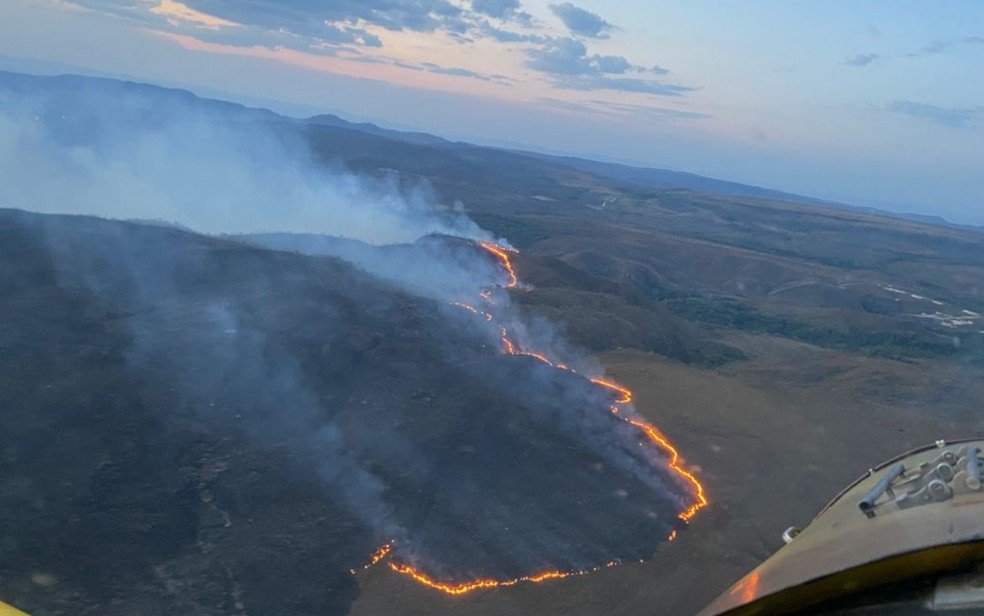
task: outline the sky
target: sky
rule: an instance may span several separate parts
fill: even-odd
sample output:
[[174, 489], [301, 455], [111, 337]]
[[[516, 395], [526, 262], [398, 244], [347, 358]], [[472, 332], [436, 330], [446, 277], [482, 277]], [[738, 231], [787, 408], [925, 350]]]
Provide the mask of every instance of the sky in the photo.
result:
[[422, 130], [448, 138], [686, 171], [859, 205], [942, 216], [954, 222], [984, 225], [984, 2], [976, 0], [576, 0], [18, 0], [0, 2], [0, 67], [31, 72], [77, 72], [110, 75], [188, 88], [200, 94], [261, 104], [298, 115], [326, 111], [395, 128]]

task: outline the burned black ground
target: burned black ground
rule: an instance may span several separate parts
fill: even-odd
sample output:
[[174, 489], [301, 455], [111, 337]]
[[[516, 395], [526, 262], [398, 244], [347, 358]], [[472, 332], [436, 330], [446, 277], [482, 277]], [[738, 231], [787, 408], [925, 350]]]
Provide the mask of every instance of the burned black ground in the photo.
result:
[[[607, 413], [607, 396], [582, 378], [548, 368], [532, 359], [505, 357], [467, 313], [397, 291], [336, 259], [264, 250], [168, 228], [79, 217], [42, 216], [9, 210], [0, 212], [3, 407], [2, 572], [5, 597], [35, 613], [148, 613], [178, 606], [188, 614], [265, 614], [344, 613], [358, 590], [349, 570], [360, 567], [381, 542], [396, 539], [395, 556], [443, 579], [508, 578], [548, 569], [570, 570], [645, 557], [672, 529], [684, 492], [651, 468], [630, 429]], [[57, 579], [54, 585], [32, 583], [32, 576]]]

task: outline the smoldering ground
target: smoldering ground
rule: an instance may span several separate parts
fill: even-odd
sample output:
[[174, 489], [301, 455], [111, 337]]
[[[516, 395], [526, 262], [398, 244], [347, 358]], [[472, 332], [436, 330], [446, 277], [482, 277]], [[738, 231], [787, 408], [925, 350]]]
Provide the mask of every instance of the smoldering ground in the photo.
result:
[[[7, 234], [33, 250], [7, 250], [8, 308], [30, 323], [33, 315], [23, 313], [44, 287], [80, 295], [66, 310], [95, 312], [121, 332], [112, 342], [123, 361], [112, 385], [95, 389], [69, 377], [64, 391], [99, 405], [124, 390], [168, 429], [139, 436], [160, 453], [140, 464], [163, 476], [194, 476], [193, 488], [210, 497], [180, 501], [190, 529], [180, 558], [205, 558], [216, 549], [234, 574], [248, 564], [230, 556], [259, 541], [243, 531], [273, 495], [244, 479], [275, 457], [286, 459], [298, 483], [317, 477], [325, 514], [344, 520], [349, 531], [329, 537], [305, 532], [304, 540], [325, 547], [318, 565], [338, 579], [382, 542], [396, 540], [395, 556], [445, 580], [514, 577], [546, 569], [577, 570], [614, 560], [645, 558], [665, 538], [689, 495], [674, 481], [657, 452], [640, 445], [640, 434], [607, 412], [611, 396], [577, 375], [553, 369], [529, 357], [503, 357], [497, 332], [475, 316], [448, 305], [449, 298], [501, 283], [501, 272], [482, 250], [431, 235], [489, 239], [457, 209], [437, 207], [425, 187], [407, 189], [396, 180], [338, 175], [313, 167], [290, 124], [220, 116], [183, 102], [175, 106], [98, 93], [9, 104], [0, 124], [5, 205], [50, 212], [92, 213], [118, 218], [162, 219], [211, 233], [315, 231], [377, 243], [412, 242], [402, 247], [374, 248], [347, 243], [350, 262], [264, 249], [172, 228], [71, 217], [45, 217], [5, 212]], [[528, 322], [498, 293], [497, 318], [527, 344], [571, 360], [573, 352], [548, 324]], [[36, 369], [22, 386], [25, 399], [41, 396], [51, 375]], [[45, 351], [7, 332], [5, 344], [24, 356]], [[323, 590], [341, 597], [331, 610], [341, 612], [353, 588], [341, 582]], [[60, 112], [73, 109], [82, 118], [65, 131]], [[204, 472], [217, 452], [224, 452], [222, 473]], [[218, 528], [200, 523], [218, 510], [227, 516]], [[274, 510], [289, 517], [294, 502], [281, 501]], [[140, 546], [139, 534], [126, 540]]]

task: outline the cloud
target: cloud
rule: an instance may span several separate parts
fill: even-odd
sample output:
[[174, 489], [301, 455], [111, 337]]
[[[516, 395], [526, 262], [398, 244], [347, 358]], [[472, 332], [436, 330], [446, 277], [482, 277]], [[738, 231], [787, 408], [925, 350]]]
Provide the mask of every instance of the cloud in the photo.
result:
[[568, 37], [550, 38], [540, 46], [527, 50], [527, 67], [547, 74], [555, 86], [579, 90], [598, 90], [603, 89], [671, 96], [677, 96], [693, 89], [686, 86], [665, 83], [651, 79], [625, 76], [647, 73], [660, 76], [669, 72], [660, 66], [646, 67], [635, 65], [622, 56], [589, 54], [584, 42]]
[[[396, 67], [408, 70], [422, 71], [425, 69], [421, 66], [415, 65], [399, 61], [394, 61], [390, 63]], [[386, 61], [381, 60], [377, 61], [384, 62]]]
[[521, 5], [519, 0], [472, 0], [472, 9], [477, 13], [505, 21], [513, 21], [521, 23], [525, 25], [532, 25], [533, 20], [530, 14], [520, 10]]
[[247, 2], [235, 0], [66, 0], [65, 6], [80, 7], [135, 22], [158, 31], [192, 37], [203, 42], [238, 47], [283, 48], [324, 55], [336, 55], [341, 48], [355, 55], [360, 48], [378, 48], [383, 46], [381, 31], [408, 31], [429, 34], [440, 31], [459, 43], [473, 43], [476, 36], [492, 38], [501, 42], [542, 42], [546, 37], [536, 34], [513, 32], [491, 24], [489, 18], [528, 28], [533, 25], [533, 17], [521, 10], [520, 0], [473, 0], [471, 8], [448, 0], [251, 0]]
[[156, 14], [161, 15], [168, 19], [173, 25], [182, 22], [190, 22], [211, 29], [218, 29], [219, 27], [236, 25], [233, 22], [212, 16], [190, 8], [182, 3], [172, 0], [161, 0], [157, 6], [150, 8], [150, 12]]
[[607, 38], [609, 32], [614, 27], [599, 15], [576, 6], [568, 1], [560, 4], [550, 4], [549, 8], [561, 20], [571, 33], [592, 38]]
[[552, 107], [582, 114], [588, 114], [601, 117], [609, 117], [613, 114], [638, 119], [650, 120], [662, 122], [676, 120], [702, 120], [712, 117], [706, 114], [650, 105], [638, 105], [612, 102], [603, 100], [571, 101], [547, 97], [536, 99], [542, 104]]
[[335, 53], [331, 49], [339, 46], [380, 47], [382, 43], [379, 36], [370, 32], [370, 28], [396, 31], [433, 32], [437, 30], [462, 33], [473, 27], [463, 10], [448, 0], [335, 0], [324, 2], [313, 0], [252, 0], [248, 2], [237, 0], [194, 0], [153, 2], [148, 0], [71, 0], [70, 4], [137, 22], [163, 31], [188, 35], [207, 42], [239, 46], [284, 47], [303, 51]]
[[980, 36], [968, 36], [966, 37], [932, 41], [914, 53], [908, 54], [911, 56], [917, 56], [943, 53], [957, 47], [967, 45], [980, 45], [984, 44], [984, 37]]
[[495, 26], [488, 22], [483, 20], [477, 25], [477, 32], [486, 37], [491, 38], [499, 42], [508, 43], [524, 42], [541, 43], [547, 41], [549, 37], [537, 34], [521, 33], [503, 29]]
[[444, 67], [434, 63], [428, 62], [422, 62], [419, 67], [408, 66], [402, 63], [398, 65], [405, 68], [416, 68], [419, 70], [425, 70], [432, 73], [471, 78], [487, 81], [493, 81], [501, 83], [507, 82], [512, 80], [502, 75], [487, 75], [468, 69], [457, 67]]
[[565, 37], [551, 39], [540, 47], [527, 50], [527, 66], [542, 72], [558, 75], [584, 75], [610, 73], [626, 73], [632, 66], [624, 57], [616, 56], [588, 55], [586, 46], [582, 42], [572, 38]]
[[301, 36], [286, 29], [272, 30], [256, 26], [239, 25], [232, 27], [203, 30], [174, 27], [169, 31], [189, 36], [203, 42], [238, 47], [264, 47], [270, 49], [283, 48], [323, 55], [335, 55], [339, 49], [352, 47], [375, 48], [382, 47], [380, 38], [360, 28], [326, 27], [318, 37]]
[[968, 108], [946, 108], [933, 105], [905, 100], [895, 100], [886, 105], [885, 109], [891, 112], [905, 115], [927, 121], [939, 125], [954, 128], [965, 128], [975, 125], [980, 118], [984, 117], [984, 107]]
[[[653, 80], [669, 71], [657, 65], [636, 65], [620, 54], [591, 54], [582, 41], [570, 36], [556, 36], [531, 27], [533, 18], [522, 10], [522, 0], [329, 0], [65, 0], [65, 6], [80, 7], [136, 23], [156, 32], [187, 37], [205, 43], [232, 48], [262, 47], [273, 50], [281, 49], [385, 64], [508, 85], [516, 79], [464, 68], [442, 66], [432, 61], [428, 64], [382, 57], [369, 49], [384, 47], [385, 31], [406, 31], [443, 35], [443, 43], [471, 44], [480, 39], [523, 44], [516, 52], [525, 55], [527, 67], [547, 75], [548, 82], [555, 87], [579, 90], [613, 90], [675, 97], [693, 89], [686, 86]], [[614, 27], [601, 17], [567, 2], [550, 5], [550, 10], [560, 17], [569, 31], [584, 37], [605, 38]]]
[[286, 28], [298, 34], [315, 37], [319, 36], [326, 24], [343, 24], [351, 27], [361, 22], [394, 31], [406, 30], [424, 32], [431, 32], [439, 28], [452, 26], [463, 11], [446, 0], [334, 0], [325, 2], [314, 0], [253, 0], [246, 2], [239, 0], [184, 0], [188, 6], [198, 11], [240, 23], [273, 29]]
[[519, 9], [520, 5], [519, 0], [472, 0], [472, 6], [475, 11], [497, 18], [506, 18], [511, 13]]
[[636, 105], [610, 102], [608, 101], [597, 100], [592, 102], [604, 109], [629, 115], [658, 121], [675, 120], [701, 120], [710, 118], [712, 116], [706, 114], [654, 106], [644, 105]]
[[394, 66], [401, 69], [415, 71], [423, 71], [438, 74], [475, 79], [488, 82], [493, 82], [505, 85], [510, 85], [516, 80], [501, 74], [486, 74], [473, 70], [460, 67], [447, 67], [431, 62], [412, 63], [385, 56], [353, 55], [345, 56], [347, 60], [369, 64], [378, 64]]
[[864, 67], [869, 65], [879, 58], [880, 58], [880, 55], [876, 53], [867, 53], [863, 54], [860, 54], [848, 57], [844, 60], [844, 64], [856, 67]]
[[691, 87], [677, 84], [668, 84], [653, 80], [597, 75], [573, 79], [561, 79], [554, 82], [556, 86], [577, 90], [609, 90], [666, 96], [680, 96], [695, 89]]

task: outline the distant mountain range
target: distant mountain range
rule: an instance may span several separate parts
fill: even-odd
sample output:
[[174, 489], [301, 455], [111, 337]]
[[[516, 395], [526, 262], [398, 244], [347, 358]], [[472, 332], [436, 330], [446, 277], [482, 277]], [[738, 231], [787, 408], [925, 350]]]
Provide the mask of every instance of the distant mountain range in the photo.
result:
[[[590, 173], [597, 176], [652, 189], [684, 189], [709, 194], [765, 199], [813, 205], [821, 205], [854, 212], [885, 216], [925, 223], [980, 230], [984, 228], [953, 223], [940, 216], [911, 213], [900, 213], [872, 207], [859, 206], [746, 184], [713, 178], [685, 172], [599, 161], [572, 156], [562, 156], [519, 150], [504, 150], [523, 156], [536, 158]], [[307, 118], [307, 122], [353, 130], [391, 139], [396, 139], [415, 144], [451, 148], [489, 148], [463, 142], [455, 142], [427, 133], [388, 129], [369, 122], [351, 122], [333, 114], [322, 114]]]
[[[515, 154], [532, 157], [604, 177], [646, 188], [667, 189], [687, 189], [705, 193], [779, 200], [796, 203], [819, 204], [854, 209], [854, 207], [786, 192], [696, 175], [691, 173], [599, 161], [571, 156], [561, 156], [518, 150], [506, 150]], [[360, 131], [379, 136], [418, 144], [453, 148], [470, 147], [484, 147], [460, 142], [453, 142], [424, 132], [408, 132], [386, 129], [370, 122], [353, 123], [333, 114], [324, 114], [307, 118], [308, 122]]]
[[[43, 111], [19, 117], [27, 128], [42, 120], [59, 146], [87, 143], [120, 125], [122, 143], [186, 113], [226, 132], [278, 137], [305, 148], [303, 159], [413, 186], [428, 184], [427, 206], [461, 208], [477, 225], [521, 250], [510, 259], [521, 284], [504, 290], [506, 268], [486, 250], [458, 238], [431, 234], [414, 243], [381, 246], [314, 234], [202, 235], [155, 218], [169, 215], [110, 191], [83, 194], [82, 207], [115, 199], [137, 222], [23, 212], [63, 205], [43, 191], [6, 192], [19, 203], [0, 203], [0, 458], [3, 598], [31, 613], [179, 614], [346, 614], [379, 614], [437, 615], [471, 609], [495, 613], [592, 614], [632, 589], [630, 611], [691, 615], [780, 539], [771, 530], [812, 515], [834, 489], [878, 460], [936, 437], [984, 430], [984, 233], [918, 217], [903, 217], [682, 173], [473, 145], [321, 115], [302, 119], [126, 80], [0, 74], [0, 104], [41, 99]], [[651, 483], [673, 486], [663, 471], [649, 472], [648, 455], [599, 385], [507, 346], [500, 325], [508, 306], [525, 332], [557, 347], [556, 359], [594, 360], [636, 393], [636, 412], [679, 445], [682, 463], [706, 483], [711, 506], [666, 544], [678, 507]], [[441, 580], [504, 579], [550, 568], [572, 571], [619, 559], [632, 564], [536, 590], [525, 587], [448, 601], [386, 567], [414, 559]], [[447, 300], [460, 263], [477, 299], [483, 286], [495, 308], [495, 323]], [[220, 159], [206, 152], [201, 163], [217, 197], [235, 186], [209, 167]], [[389, 560], [362, 572], [382, 542], [396, 538]], [[203, 144], [191, 123], [174, 140]], [[260, 146], [243, 158], [280, 162]], [[186, 177], [172, 174], [152, 185], [162, 190]], [[159, 156], [143, 166], [166, 168], [173, 158]], [[281, 206], [274, 190], [262, 206]], [[342, 220], [328, 232], [347, 235]]]
[[589, 173], [595, 176], [643, 188], [660, 190], [679, 189], [702, 193], [824, 206], [855, 212], [932, 224], [984, 231], [984, 227], [955, 224], [939, 216], [893, 212], [877, 208], [858, 206], [684, 172], [600, 161], [571, 156], [562, 156], [519, 150], [498, 148], [448, 140], [428, 133], [389, 129], [370, 122], [352, 122], [333, 114], [320, 114], [305, 118], [287, 117], [265, 108], [251, 107], [233, 102], [201, 97], [187, 90], [163, 87], [134, 81], [67, 74], [54, 76], [41, 76], [0, 70], [0, 92], [6, 90], [22, 95], [41, 89], [50, 93], [61, 90], [67, 93], [87, 88], [96, 88], [121, 94], [136, 94], [160, 100], [190, 104], [227, 116], [240, 115], [256, 120], [284, 122], [341, 129], [414, 145], [446, 150], [480, 152], [537, 160]]
[[[844, 210], [941, 225], [980, 230], [984, 228], [953, 223], [940, 216], [911, 213], [901, 213], [873, 207], [859, 206], [746, 184], [708, 177], [686, 172], [600, 161], [571, 156], [562, 156], [519, 150], [507, 150], [519, 155], [533, 157], [593, 174], [602, 177], [653, 189], [685, 189], [703, 193], [766, 199], [813, 205], [821, 205]], [[323, 114], [306, 118], [308, 122], [358, 131], [391, 139], [396, 139], [416, 144], [452, 148], [473, 147], [485, 147], [462, 142], [454, 142], [428, 133], [388, 129], [369, 122], [351, 122], [333, 114]]]

